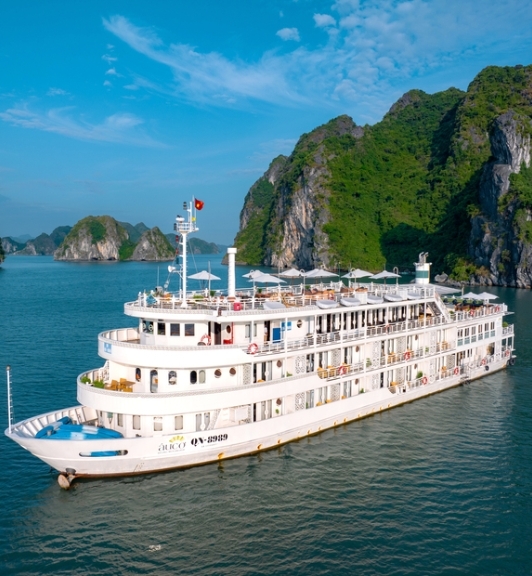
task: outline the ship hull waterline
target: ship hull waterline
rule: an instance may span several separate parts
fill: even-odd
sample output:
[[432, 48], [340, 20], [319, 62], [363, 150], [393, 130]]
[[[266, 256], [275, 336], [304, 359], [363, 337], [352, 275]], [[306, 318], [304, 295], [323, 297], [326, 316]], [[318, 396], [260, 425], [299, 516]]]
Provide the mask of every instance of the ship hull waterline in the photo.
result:
[[[11, 432], [7, 429], [4, 434], [61, 474], [67, 474], [74, 478], [95, 478], [140, 475], [192, 467], [253, 454], [276, 448], [284, 444], [317, 434], [329, 429], [365, 418], [486, 376], [485, 366], [480, 366], [467, 376], [461, 375], [448, 377], [403, 393], [392, 393], [387, 387], [330, 403], [246, 426], [244, 435], [241, 427], [235, 426], [200, 432], [145, 437], [96, 440], [58, 440], [47, 438], [34, 438], [18, 434], [15, 429], [26, 421], [16, 424]], [[111, 451], [128, 452], [124, 455], [91, 457], [79, 455], [89, 450], [93, 453]], [[503, 369], [508, 365], [507, 358], [490, 364], [490, 374]], [[279, 430], [279, 420], [283, 420], [284, 428]], [[322, 412], [317, 420], [317, 410]]]

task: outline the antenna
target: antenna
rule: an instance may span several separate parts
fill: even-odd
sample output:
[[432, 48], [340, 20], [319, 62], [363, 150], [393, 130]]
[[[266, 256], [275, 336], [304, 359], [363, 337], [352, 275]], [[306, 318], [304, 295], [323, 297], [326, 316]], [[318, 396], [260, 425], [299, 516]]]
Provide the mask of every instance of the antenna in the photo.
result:
[[7, 389], [8, 411], [8, 431], [11, 435], [13, 424], [13, 408], [11, 388], [11, 368], [8, 364], [6, 368], [7, 382]]

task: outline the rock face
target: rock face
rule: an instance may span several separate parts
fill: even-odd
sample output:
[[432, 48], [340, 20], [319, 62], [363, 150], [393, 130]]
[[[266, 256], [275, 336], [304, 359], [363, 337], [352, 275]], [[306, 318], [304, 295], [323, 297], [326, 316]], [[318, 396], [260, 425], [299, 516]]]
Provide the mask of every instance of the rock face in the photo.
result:
[[522, 117], [511, 110], [495, 119], [490, 136], [491, 151], [493, 159], [485, 165], [480, 183], [479, 196], [482, 214], [473, 217], [469, 251], [476, 265], [481, 267], [482, 274], [472, 274], [471, 282], [486, 285], [498, 285], [520, 287], [530, 287], [532, 283], [532, 245], [526, 237], [526, 222], [532, 221], [532, 213], [530, 207], [525, 205], [511, 189], [511, 175], [530, 168], [531, 145], [530, 140], [531, 118]]
[[134, 250], [130, 260], [148, 260], [153, 261], [166, 260], [171, 260], [175, 257], [175, 252], [165, 235], [160, 230], [157, 226], [143, 233]]
[[66, 237], [61, 245], [54, 254], [54, 260], [99, 261], [120, 259], [120, 248], [129, 239], [126, 231], [112, 218], [108, 216], [96, 217], [90, 216], [77, 223]]
[[279, 267], [293, 266], [307, 268], [330, 262], [328, 235], [323, 230], [330, 218], [328, 207], [329, 190], [326, 182], [331, 175], [326, 163], [330, 157], [323, 144], [324, 139], [348, 135], [355, 139], [362, 138], [364, 129], [357, 126], [349, 116], [340, 116], [306, 135], [302, 136], [290, 158], [279, 156], [271, 164], [267, 171], [252, 187], [246, 197], [240, 217], [240, 231], [235, 240], [235, 244], [239, 249], [238, 262]]
[[109, 216], [94, 217], [90, 216], [78, 222], [69, 233], [54, 254], [54, 259], [58, 260], [79, 261], [147, 260], [153, 261], [174, 259], [174, 251], [167, 239], [157, 227], [143, 233], [137, 243], [132, 242], [127, 231], [120, 223]]

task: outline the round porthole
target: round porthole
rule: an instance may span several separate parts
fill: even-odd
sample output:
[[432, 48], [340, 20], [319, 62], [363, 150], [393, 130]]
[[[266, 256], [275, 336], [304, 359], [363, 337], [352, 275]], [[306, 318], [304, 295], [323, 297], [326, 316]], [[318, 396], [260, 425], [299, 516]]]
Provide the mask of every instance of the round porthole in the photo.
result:
[[356, 385], [360, 384], [359, 383], [359, 379], [356, 379], [355, 382]]
[[301, 328], [302, 324], [302, 320], [301, 319], [297, 321], [297, 327], [300, 328]]
[[216, 378], [220, 378], [222, 374], [221, 370], [220, 369], [216, 369], [214, 373], [214, 374]]
[[281, 360], [278, 360], [276, 364], [278, 368], [282, 367], [282, 363], [283, 364]]
[[235, 376], [236, 374], [236, 370], [233, 366], [232, 368], [230, 368], [229, 372], [231, 376]]
[[231, 332], [231, 326], [229, 325], [227, 325], [226, 330], [226, 331], [229, 335]]
[[276, 405], [279, 406], [282, 404], [282, 401], [279, 397], [276, 401]]
[[358, 352], [359, 352], [360, 349], [359, 346], [356, 346], [355, 351]]

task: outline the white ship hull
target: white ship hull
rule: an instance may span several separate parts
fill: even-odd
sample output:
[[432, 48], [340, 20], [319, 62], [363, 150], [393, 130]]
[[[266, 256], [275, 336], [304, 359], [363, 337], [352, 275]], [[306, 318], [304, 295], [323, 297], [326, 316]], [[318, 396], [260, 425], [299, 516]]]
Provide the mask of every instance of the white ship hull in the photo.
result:
[[[79, 454], [87, 451], [87, 441], [53, 440], [30, 437], [21, 433], [32, 421], [46, 419], [52, 421], [62, 416], [79, 412], [80, 406], [43, 415], [19, 423], [11, 434], [7, 429], [5, 434], [24, 448], [59, 472], [75, 471], [75, 477], [100, 477], [144, 474], [199, 465], [256, 453], [357, 420], [367, 417], [448, 389], [485, 375], [486, 367], [482, 365], [470, 371], [468, 377], [461, 374], [449, 376], [404, 392], [398, 391], [392, 393], [389, 388], [384, 388], [297, 412], [282, 417], [282, 430], [279, 418], [258, 422], [242, 427], [230, 427], [191, 433], [132, 438], [90, 441], [90, 451], [113, 451], [128, 452], [119, 456], [83, 457]], [[506, 368], [509, 358], [503, 357], [489, 364], [489, 373]]]

